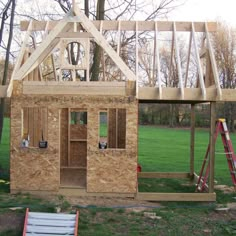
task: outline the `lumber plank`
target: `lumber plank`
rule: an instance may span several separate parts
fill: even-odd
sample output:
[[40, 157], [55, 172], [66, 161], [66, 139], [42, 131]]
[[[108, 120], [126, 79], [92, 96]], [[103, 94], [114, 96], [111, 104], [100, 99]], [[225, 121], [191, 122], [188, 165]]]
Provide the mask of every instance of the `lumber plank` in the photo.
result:
[[[138, 21], [139, 29], [141, 31], [151, 31], [155, 29], [155, 21]], [[135, 27], [136, 21], [120, 21], [120, 30], [125, 31], [134, 31]], [[158, 25], [159, 31], [172, 31], [173, 22], [171, 21], [157, 21]], [[118, 27], [117, 26], [119, 21], [104, 21], [103, 28], [103, 30], [107, 30], [118, 31]], [[48, 21], [36, 21], [35, 19], [32, 23], [32, 30], [35, 31], [40, 31], [44, 30]], [[187, 22], [183, 21], [184, 22], [176, 22], [177, 31], [191, 31], [191, 22]], [[205, 22], [194, 22], [195, 26], [195, 31], [198, 32], [204, 32], [205, 30]], [[217, 23], [215, 22], [207, 22], [208, 30], [208, 32], [215, 32], [217, 29]], [[29, 21], [21, 21], [20, 23], [20, 27], [21, 31], [26, 31], [29, 24]], [[48, 30], [52, 30], [56, 25], [58, 21], [49, 21]], [[100, 23], [100, 21], [92, 21], [92, 22], [98, 30], [99, 29]]]
[[189, 42], [188, 52], [187, 63], [186, 67], [185, 80], [184, 85], [185, 89], [187, 87], [187, 83], [188, 79], [189, 68], [191, 53], [192, 39], [192, 32], [190, 33]]
[[181, 172], [177, 173], [179, 172], [173, 173], [175, 172], [138, 172], [138, 178], [189, 178], [190, 176], [190, 174], [188, 173], [183, 172], [183, 173]]
[[214, 193], [143, 193], [139, 192], [136, 196], [136, 199], [140, 200], [151, 201], [196, 201], [203, 202], [210, 201], [208, 202], [216, 201], [216, 194]]
[[190, 144], [190, 176], [193, 176], [194, 174], [194, 155], [195, 151], [194, 153], [195, 143], [195, 105], [193, 104], [191, 104], [191, 127]]
[[173, 22], [173, 28], [174, 42], [175, 50], [175, 54], [177, 61], [177, 68], [179, 83], [181, 95], [181, 98], [184, 99], [184, 88], [183, 84], [182, 71], [180, 58], [178, 42], [177, 41], [176, 24], [177, 23]]
[[68, 39], [73, 38], [71, 39], [78, 38], [93, 38], [92, 34], [85, 32], [63, 32], [61, 33], [56, 37]]
[[108, 118], [108, 147], [111, 148], [117, 148], [117, 118], [116, 120], [117, 116], [116, 117], [117, 110], [115, 109], [109, 109]]
[[158, 88], [152, 87], [140, 87], [139, 90], [138, 98], [140, 102], [149, 101], [180, 101], [190, 101], [199, 102], [203, 101], [236, 101], [236, 94], [235, 89], [222, 89], [222, 96], [221, 100], [219, 98], [217, 95], [217, 91], [216, 88], [206, 88], [206, 100], [203, 99], [200, 88], [185, 88], [184, 90], [185, 96], [184, 100], [180, 98], [180, 92], [178, 88], [162, 88], [162, 99], [159, 98], [159, 93]]
[[203, 73], [201, 65], [200, 57], [198, 48], [197, 43], [197, 41], [195, 35], [195, 27], [193, 23], [192, 24], [192, 33], [193, 43], [195, 51], [196, 58], [199, 78], [201, 91], [202, 91], [203, 98], [206, 99], [206, 91], [203, 77]]
[[23, 126], [22, 135], [22, 139], [27, 139], [28, 137], [27, 138], [29, 131], [29, 110], [30, 109], [26, 108], [21, 109], [23, 110]]
[[52, 81], [44, 82], [46, 81], [38, 82], [24, 81], [23, 84], [23, 94], [29, 95], [32, 94], [52, 94], [50, 95], [57, 94], [74, 94], [79, 95], [77, 94], [94, 95], [116, 95], [125, 96], [126, 94], [126, 88], [125, 83], [121, 82], [121, 83], [104, 82], [98, 83], [100, 82], [88, 82], [90, 83], [84, 82], [62, 82]]
[[40, 125], [39, 122], [39, 108], [37, 107], [32, 108], [33, 110], [33, 130], [34, 130], [33, 132], [32, 143], [34, 147], [37, 147], [38, 146], [39, 138]]
[[220, 86], [218, 70], [217, 69], [216, 59], [215, 58], [212, 45], [211, 44], [209, 33], [208, 25], [206, 23], [205, 26], [206, 37], [209, 53], [211, 63], [212, 67], [213, 74], [214, 80], [217, 90], [217, 96], [218, 94], [220, 101], [222, 98], [222, 91]]
[[29, 23], [28, 21], [27, 29], [26, 29], [27, 31], [25, 35], [25, 37], [21, 46], [20, 52], [17, 58], [12, 75], [10, 81], [7, 92], [7, 96], [10, 97], [11, 97], [13, 88], [13, 81], [15, 77], [16, 73], [19, 69], [22, 63], [26, 50], [27, 44], [29, 40], [30, 34], [32, 30], [32, 24], [33, 26], [32, 19]]
[[159, 97], [161, 100], [162, 96], [162, 92], [161, 75], [161, 70], [160, 59], [159, 50], [158, 33], [158, 25], [156, 21], [155, 23], [155, 48], [154, 46], [155, 50], [154, 51], [157, 62], [157, 67], [156, 65], [157, 71], [157, 78], [159, 90]]
[[209, 193], [215, 192], [214, 191], [214, 184], [215, 166], [215, 132], [216, 110], [216, 104], [215, 102], [211, 102], [210, 107], [210, 139], [209, 160], [210, 167], [209, 178]]
[[33, 146], [34, 142], [34, 108], [30, 107], [31, 108], [28, 108], [28, 133], [27, 135], [29, 136], [29, 145], [32, 146]]
[[152, 87], [140, 87], [139, 90], [138, 99], [141, 100], [156, 100], [177, 101], [213, 101], [217, 99], [216, 93], [216, 89], [214, 88], [206, 88], [207, 94], [206, 100], [204, 100], [202, 96], [201, 89], [199, 88], [184, 88], [184, 100], [181, 96], [180, 88], [162, 88], [162, 99], [159, 98], [159, 92], [158, 88]]

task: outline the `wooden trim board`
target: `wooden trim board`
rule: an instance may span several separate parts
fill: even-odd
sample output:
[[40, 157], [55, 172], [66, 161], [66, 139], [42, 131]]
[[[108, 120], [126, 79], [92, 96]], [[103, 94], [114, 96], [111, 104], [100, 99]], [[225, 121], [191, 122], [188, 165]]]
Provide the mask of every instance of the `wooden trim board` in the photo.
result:
[[138, 172], [138, 178], [190, 178], [190, 173], [177, 173], [171, 172], [173, 173], [169, 172]]
[[[155, 30], [155, 22], [157, 22], [158, 26], [158, 31], [172, 31], [173, 29], [173, 22], [171, 21], [137, 21], [139, 26], [139, 31], [150, 31]], [[118, 31], [118, 29], [117, 25], [120, 24], [120, 30], [123, 31], [134, 31], [135, 29], [136, 21], [117, 21], [113, 20], [115, 21], [103, 21], [103, 30], [107, 30]], [[32, 31], [40, 31], [45, 30], [45, 29], [47, 22], [49, 22], [48, 26], [48, 30], [52, 30], [54, 28], [58, 21], [38, 21], [34, 20], [33, 22], [32, 20]], [[176, 25], [177, 31], [191, 31], [191, 26], [192, 22], [184, 22], [186, 21], [180, 22], [176, 22]], [[205, 32], [205, 22], [194, 22], [195, 30], [195, 32]], [[213, 32], [217, 31], [217, 22], [207, 22], [208, 30], [208, 32]], [[26, 31], [28, 27], [29, 23], [29, 21], [21, 21], [20, 23], [20, 27], [21, 31]], [[100, 21], [96, 20], [98, 21], [92, 21], [95, 27], [99, 30], [100, 26]], [[72, 20], [73, 22], [73, 17]]]
[[39, 82], [23, 81], [23, 94], [28, 95], [30, 95], [34, 94], [35, 95], [39, 94], [56, 95], [60, 94], [65, 95], [69, 94], [74, 95], [112, 95], [125, 96], [126, 94], [126, 83], [124, 82], [88, 82], [90, 83], [84, 82], [59, 82], [55, 81], [45, 82]]
[[156, 101], [160, 100], [168, 101], [188, 101], [189, 103], [194, 102], [218, 101], [236, 101], [236, 90], [234, 89], [221, 89], [222, 93], [222, 97], [221, 100], [217, 94], [217, 89], [215, 88], [206, 88], [206, 101], [202, 95], [202, 92], [200, 88], [185, 88], [184, 91], [185, 96], [183, 100], [181, 97], [180, 88], [162, 88], [162, 99], [160, 99], [158, 87], [141, 87], [140, 86], [139, 91], [137, 98], [140, 102]]
[[156, 193], [138, 192], [136, 196], [137, 201], [138, 200], [151, 201], [188, 201], [211, 202], [216, 201], [216, 194], [214, 193]]

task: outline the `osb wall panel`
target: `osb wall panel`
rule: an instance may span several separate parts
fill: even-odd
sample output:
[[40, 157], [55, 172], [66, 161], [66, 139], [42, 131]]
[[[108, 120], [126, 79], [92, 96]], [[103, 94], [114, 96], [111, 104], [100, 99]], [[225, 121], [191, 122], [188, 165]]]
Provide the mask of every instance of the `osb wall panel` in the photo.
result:
[[68, 166], [68, 109], [64, 108], [61, 109], [60, 118], [60, 165], [63, 166]]
[[88, 116], [88, 126], [93, 123], [93, 129], [88, 129], [88, 145], [87, 168], [87, 192], [104, 192], [129, 193], [135, 193], [137, 185], [137, 175], [136, 171], [137, 165], [137, 106], [136, 102], [134, 102], [127, 107], [126, 106], [113, 105], [113, 107], [123, 108], [127, 108], [126, 114], [126, 121], [127, 125], [126, 134], [126, 149], [109, 149], [99, 150], [97, 147], [97, 142], [98, 140], [97, 135], [99, 127], [97, 113], [98, 115], [99, 110], [98, 108], [94, 109], [92, 113], [91, 110]]
[[72, 141], [71, 143], [70, 141], [70, 166], [86, 167], [87, 163], [87, 142], [75, 141], [77, 142]]
[[38, 190], [57, 191], [59, 187], [59, 166], [60, 162], [59, 157], [59, 116], [58, 109], [52, 108], [48, 108], [48, 149], [30, 148], [23, 148], [20, 146], [21, 142], [21, 106], [30, 106], [33, 104], [28, 104], [26, 99], [24, 103], [23, 103], [12, 97], [11, 108], [11, 153], [10, 166], [11, 190]]
[[74, 139], [87, 139], [87, 125], [75, 124], [71, 124], [70, 127], [70, 135], [71, 137], [69, 138]]
[[[48, 190], [57, 191], [60, 184], [60, 152], [62, 147], [60, 145], [60, 132], [59, 111], [63, 108], [75, 108], [84, 109], [88, 112], [87, 137], [87, 192], [93, 192], [135, 193], [137, 185], [137, 175], [136, 171], [137, 161], [137, 123], [138, 105], [135, 97], [101, 96], [77, 95], [78, 96], [62, 95], [54, 96], [36, 95], [32, 96], [28, 95], [22, 95], [22, 88], [20, 82], [13, 93], [12, 102], [11, 139], [11, 190]], [[48, 149], [29, 149], [20, 147], [21, 137], [21, 108], [26, 107], [41, 107], [39, 106], [48, 107]], [[122, 109], [126, 109], [126, 126], [127, 124], [125, 149], [111, 149], [99, 150], [98, 146], [99, 136], [99, 112], [104, 108], [108, 109], [113, 108]]]
[[62, 168], [61, 173], [62, 171], [61, 176], [60, 182], [62, 186], [82, 187], [85, 188], [86, 186], [86, 170], [84, 169], [63, 169]]

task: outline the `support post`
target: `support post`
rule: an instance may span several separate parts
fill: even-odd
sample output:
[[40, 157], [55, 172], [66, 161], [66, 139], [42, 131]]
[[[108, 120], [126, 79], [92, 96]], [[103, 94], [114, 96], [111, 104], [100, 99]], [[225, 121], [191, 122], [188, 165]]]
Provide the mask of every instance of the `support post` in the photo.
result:
[[216, 112], [216, 102], [211, 102], [210, 105], [210, 148], [209, 152], [210, 162], [210, 166], [209, 183], [209, 193], [213, 193], [214, 191], [214, 175], [215, 157], [215, 140], [214, 136], [215, 130]]
[[194, 176], [194, 155], [195, 139], [195, 104], [191, 104], [191, 129], [190, 146], [190, 175], [192, 179]]

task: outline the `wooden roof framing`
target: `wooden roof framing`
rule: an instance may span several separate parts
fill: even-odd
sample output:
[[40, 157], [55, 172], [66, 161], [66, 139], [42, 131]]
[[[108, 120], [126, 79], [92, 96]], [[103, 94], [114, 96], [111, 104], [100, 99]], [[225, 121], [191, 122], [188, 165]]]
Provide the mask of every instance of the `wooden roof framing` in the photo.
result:
[[[149, 21], [90, 21], [84, 13], [76, 6], [74, 6], [71, 13], [66, 16], [60, 21], [25, 21], [21, 22], [21, 30], [26, 32], [25, 39], [23, 42], [21, 50], [17, 60], [11, 81], [7, 91], [7, 96], [11, 96], [13, 86], [13, 80], [21, 80], [41, 64], [45, 58], [51, 55], [55, 80], [57, 75], [56, 72], [55, 61], [52, 52], [54, 48], [58, 45], [61, 39], [86, 39], [93, 40], [101, 46], [103, 50], [114, 62], [117, 67], [123, 74], [127, 80], [136, 81], [136, 97], [142, 101], [158, 100], [171, 101], [188, 101], [193, 102], [229, 100], [236, 101], [236, 96], [233, 89], [229, 93], [221, 89], [219, 79], [213, 48], [211, 44], [210, 33], [217, 31], [217, 23], [213, 22], [183, 22]], [[139, 87], [140, 73], [140, 67], [139, 52], [140, 48], [139, 41], [139, 35], [146, 31], [153, 32], [153, 48], [152, 75], [156, 82], [156, 87], [151, 88], [143, 86]], [[158, 37], [161, 32], [171, 32], [172, 36], [170, 64], [170, 77], [174, 69], [173, 64], [175, 61], [178, 78], [178, 83], [177, 87], [163, 86], [161, 75], [160, 43]], [[135, 44], [134, 51], [135, 60], [133, 70], [124, 62], [120, 56], [121, 46], [121, 32], [128, 32], [130, 31], [134, 33], [134, 40]], [[27, 60], [23, 63], [23, 57], [29, 41], [30, 35], [35, 31], [45, 31], [45, 36], [41, 43], [32, 53]], [[186, 69], [182, 68], [180, 56], [178, 37], [178, 32], [189, 32], [189, 43], [187, 57]], [[194, 55], [198, 75], [196, 79], [197, 83], [196, 88], [191, 88], [187, 87], [188, 81], [190, 61]], [[104, 31], [116, 31], [118, 36], [116, 49], [113, 48], [103, 34]], [[198, 46], [196, 34], [197, 32], [205, 33], [205, 42], [201, 51]], [[208, 60], [207, 69], [203, 71], [202, 55], [202, 51], [205, 51], [204, 55], [208, 54]], [[0, 97], [6, 96], [6, 87], [0, 89]], [[40, 94], [44, 94], [46, 91], [41, 91], [34, 89]], [[105, 60], [103, 54], [103, 68], [105, 65]], [[80, 82], [82, 85], [76, 87], [80, 89], [84, 82]], [[46, 83], [50, 87], [50, 80]], [[53, 95], [54, 89], [50, 89]], [[87, 83], [89, 79], [87, 72]], [[103, 70], [103, 75], [105, 78], [105, 73]], [[225, 95], [230, 93], [230, 97]], [[68, 94], [70, 90], [66, 89]], [[54, 81], [53, 85], [56, 86]]]

